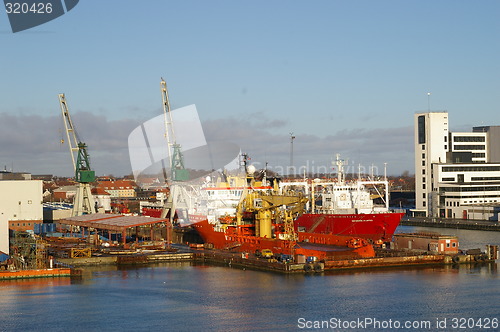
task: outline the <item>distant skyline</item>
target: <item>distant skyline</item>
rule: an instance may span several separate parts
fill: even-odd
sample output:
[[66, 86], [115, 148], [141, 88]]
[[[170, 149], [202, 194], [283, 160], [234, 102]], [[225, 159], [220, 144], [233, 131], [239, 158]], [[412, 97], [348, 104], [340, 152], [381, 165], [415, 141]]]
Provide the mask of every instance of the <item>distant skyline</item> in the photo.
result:
[[444, 1], [257, 1], [247, 2], [215, 1], [109, 1], [85, 0], [61, 18], [23, 32], [12, 34], [5, 11], [0, 14], [0, 115], [0, 167], [39, 174], [73, 175], [68, 146], [60, 144], [63, 128], [57, 94], [65, 93], [77, 129], [89, 147], [92, 165], [98, 175], [123, 175], [132, 173], [127, 148], [127, 137], [135, 127], [161, 113], [160, 76], [166, 79], [173, 109], [196, 103], [207, 140], [234, 141], [257, 162], [275, 167], [290, 166], [290, 132], [294, 132], [294, 163], [296, 167], [304, 165], [329, 165], [337, 152], [354, 165], [376, 166], [381, 170], [386, 162], [389, 175], [398, 175], [408, 170], [413, 175], [413, 113], [430, 110], [448, 110], [451, 131], [470, 131], [473, 126], [498, 125], [500, 74], [499, 1], [468, 2]]

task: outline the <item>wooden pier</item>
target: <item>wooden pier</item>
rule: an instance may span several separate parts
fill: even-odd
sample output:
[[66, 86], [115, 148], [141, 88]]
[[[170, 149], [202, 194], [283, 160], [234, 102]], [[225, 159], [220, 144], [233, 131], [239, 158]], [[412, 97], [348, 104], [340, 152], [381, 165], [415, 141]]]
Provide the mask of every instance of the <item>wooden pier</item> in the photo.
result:
[[166, 252], [162, 252], [158, 253], [133, 253], [108, 256], [95, 256], [83, 258], [59, 258], [58, 261], [72, 266], [111, 265], [122, 265], [143, 264], [147, 264], [161, 262], [168, 262], [191, 261], [193, 260], [193, 253], [187, 252], [176, 253]]

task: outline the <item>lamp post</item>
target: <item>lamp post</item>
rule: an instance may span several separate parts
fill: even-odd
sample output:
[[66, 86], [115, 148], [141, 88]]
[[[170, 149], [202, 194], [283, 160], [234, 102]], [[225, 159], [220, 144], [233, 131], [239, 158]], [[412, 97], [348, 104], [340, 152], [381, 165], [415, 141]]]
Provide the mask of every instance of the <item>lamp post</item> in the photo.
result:
[[293, 161], [293, 142], [296, 137], [294, 136], [293, 132], [290, 132], [290, 166], [290, 174], [293, 170], [293, 174], [295, 173]]

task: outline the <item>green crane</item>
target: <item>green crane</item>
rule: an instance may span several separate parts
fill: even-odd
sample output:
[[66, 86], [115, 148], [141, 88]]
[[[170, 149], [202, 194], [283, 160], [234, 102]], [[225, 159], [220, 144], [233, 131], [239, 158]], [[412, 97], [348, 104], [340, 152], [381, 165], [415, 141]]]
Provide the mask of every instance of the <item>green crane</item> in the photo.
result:
[[[72, 216], [77, 216], [85, 214], [91, 214], [96, 213], [95, 201], [91, 192], [90, 183], [95, 181], [95, 172], [91, 170], [89, 155], [87, 151], [87, 145], [79, 140], [70, 115], [68, 106], [64, 94], [59, 94], [59, 98], [63, 120], [65, 125], [66, 134], [75, 173], [75, 180], [77, 183], [77, 189], [72, 212]], [[60, 141], [64, 144], [64, 139]]]
[[183, 155], [181, 149], [181, 145], [177, 144], [175, 134], [171, 112], [167, 87], [165, 80], [162, 77], [160, 85], [162, 96], [164, 116], [165, 130], [165, 135], [167, 142], [167, 146], [169, 157], [171, 169], [171, 181], [187, 181], [189, 178], [189, 172], [185, 169], [184, 164]]
[[[162, 211], [161, 217], [165, 219], [168, 214], [171, 223], [172, 222], [177, 209], [187, 209], [187, 194], [185, 188], [181, 187], [181, 182], [189, 180], [189, 172], [184, 166], [183, 156], [180, 144], [177, 144], [175, 134], [169, 100], [167, 86], [165, 81], [162, 77], [160, 85], [162, 95], [165, 129], [165, 135], [170, 163], [171, 168], [170, 171], [170, 192]], [[165, 181], [167, 181], [166, 171], [164, 170]]]

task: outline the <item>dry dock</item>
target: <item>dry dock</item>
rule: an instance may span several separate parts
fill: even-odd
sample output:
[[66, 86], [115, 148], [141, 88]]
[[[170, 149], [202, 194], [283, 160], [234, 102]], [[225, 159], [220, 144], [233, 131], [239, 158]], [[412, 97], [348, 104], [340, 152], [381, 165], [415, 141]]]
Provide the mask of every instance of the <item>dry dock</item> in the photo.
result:
[[95, 265], [132, 265], [149, 264], [163, 262], [169, 262], [190, 261], [195, 263], [212, 264], [244, 269], [248, 269], [286, 273], [301, 273], [359, 269], [367, 269], [391, 267], [404, 267], [428, 265], [439, 265], [454, 264], [489, 261], [482, 256], [480, 261], [477, 255], [457, 254], [453, 255], [432, 253], [427, 253], [420, 251], [396, 250], [380, 250], [375, 258], [364, 258], [337, 260], [326, 260], [320, 261], [300, 259], [296, 258], [294, 262], [280, 262], [275, 259], [266, 259], [251, 253], [233, 252], [225, 250], [208, 249], [201, 247], [190, 248], [182, 247], [178, 252], [155, 251], [149, 252], [121, 252], [111, 255], [71, 258], [59, 258], [58, 262], [77, 267]]
[[[466, 254], [442, 254], [410, 250], [378, 249], [376, 258], [359, 258], [335, 260], [323, 260], [319, 261], [313, 257], [307, 257], [297, 254], [294, 261], [279, 261], [273, 258], [257, 257], [255, 254], [203, 248], [203, 244], [191, 247], [177, 246], [177, 249], [169, 250], [116, 250], [111, 253], [92, 255], [87, 257], [57, 258], [55, 263], [69, 267], [68, 268], [1, 272], [0, 279], [70, 276], [74, 276], [77, 270], [69, 268], [100, 265], [136, 265], [151, 264], [163, 262], [178, 262], [185, 261], [204, 264], [213, 264], [236, 268], [269, 271], [288, 274], [293, 273], [309, 273], [361, 269], [369, 269], [393, 267], [403, 267], [468, 263], [476, 262], [481, 263], [493, 260], [496, 256], [492, 259], [487, 259], [492, 257], [480, 252], [475, 252], [470, 255]], [[495, 252], [499, 249], [494, 245]]]
[[418, 255], [394, 257], [381, 257], [364, 259], [341, 260], [304, 263], [286, 263], [247, 256], [240, 253], [233, 253], [215, 250], [207, 250], [201, 249], [195, 251], [195, 259], [200, 262], [220, 264], [226, 266], [231, 267], [270, 271], [285, 273], [298, 273], [319, 272], [343, 270], [356, 269], [368, 269], [388, 267], [404, 267], [428, 265], [442, 265], [460, 263], [474, 262], [474, 258], [463, 255], [461, 261], [455, 260], [449, 255]]

